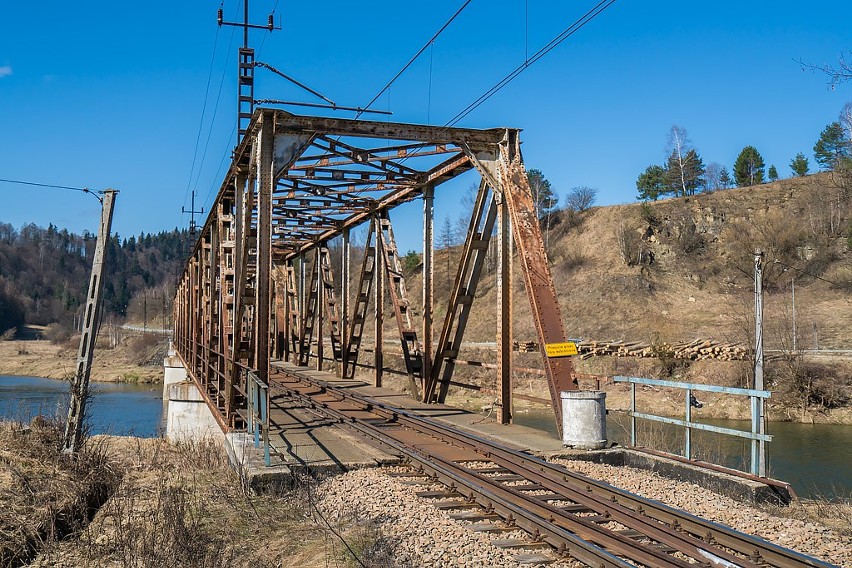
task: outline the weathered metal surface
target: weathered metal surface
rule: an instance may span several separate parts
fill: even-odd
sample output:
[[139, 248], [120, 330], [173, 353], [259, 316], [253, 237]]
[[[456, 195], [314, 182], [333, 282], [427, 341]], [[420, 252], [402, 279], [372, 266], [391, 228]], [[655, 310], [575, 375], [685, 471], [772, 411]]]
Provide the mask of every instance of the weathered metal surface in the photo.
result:
[[[247, 394], [245, 369], [253, 369], [261, 380], [266, 380], [270, 354], [307, 364], [323, 365], [325, 336], [331, 334], [331, 360], [339, 360], [342, 376], [353, 377], [366, 325], [371, 317], [375, 345], [382, 346], [385, 299], [390, 299], [400, 337], [406, 374], [413, 378], [416, 392], [428, 400], [443, 399], [453, 382], [454, 346], [460, 345], [498, 207], [503, 207], [503, 241], [511, 224], [542, 346], [562, 340], [565, 335], [525, 172], [518, 149], [517, 130], [502, 128], [483, 130], [300, 116], [279, 110], [257, 109], [252, 115], [178, 286], [175, 305], [177, 345], [192, 375], [228, 427], [240, 427]], [[483, 193], [467, 241], [451, 304], [452, 318], [437, 345], [432, 345], [433, 277], [432, 238], [433, 195], [443, 183], [475, 167], [483, 179]], [[424, 198], [423, 313], [416, 330], [399, 259], [388, 222], [390, 209], [419, 198]], [[364, 262], [351, 304], [348, 289], [348, 239], [342, 259], [343, 290], [338, 290], [330, 272], [331, 262], [316, 253], [351, 230], [370, 226]], [[505, 242], [497, 330], [502, 345], [511, 345], [511, 259]], [[571, 359], [544, 358], [552, 399], [558, 401], [558, 390], [573, 388]], [[511, 352], [503, 349], [498, 359], [505, 421], [510, 420]], [[372, 348], [376, 384], [380, 384], [384, 371], [399, 372], [381, 348]], [[272, 265], [285, 268], [276, 288], [272, 283]], [[339, 302], [348, 309], [335, 314]]]

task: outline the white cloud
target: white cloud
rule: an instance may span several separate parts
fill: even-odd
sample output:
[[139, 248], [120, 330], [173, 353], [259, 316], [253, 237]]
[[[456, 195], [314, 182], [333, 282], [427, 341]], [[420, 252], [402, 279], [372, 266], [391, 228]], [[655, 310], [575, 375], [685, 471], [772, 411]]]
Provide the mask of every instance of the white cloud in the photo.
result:
[[8, 76], [12, 74], [12, 67], [7, 65], [5, 66], [0, 66], [0, 78], [2, 78]]

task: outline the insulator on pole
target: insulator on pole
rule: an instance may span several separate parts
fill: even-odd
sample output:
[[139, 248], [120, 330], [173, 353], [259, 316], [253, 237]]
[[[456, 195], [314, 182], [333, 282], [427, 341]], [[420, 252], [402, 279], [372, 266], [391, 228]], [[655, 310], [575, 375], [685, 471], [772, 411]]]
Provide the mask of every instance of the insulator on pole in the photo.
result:
[[274, 16], [273, 14], [269, 14], [268, 18], [268, 22], [267, 27], [271, 32], [274, 28]]

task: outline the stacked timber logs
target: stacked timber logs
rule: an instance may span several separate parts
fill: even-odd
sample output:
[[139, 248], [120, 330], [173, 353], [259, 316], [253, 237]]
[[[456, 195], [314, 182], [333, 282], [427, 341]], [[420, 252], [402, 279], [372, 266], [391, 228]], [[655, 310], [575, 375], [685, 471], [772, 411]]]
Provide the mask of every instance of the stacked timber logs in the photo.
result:
[[[696, 360], [704, 360], [711, 359], [731, 361], [738, 360], [749, 360], [751, 353], [749, 348], [740, 343], [728, 343], [711, 340], [697, 339], [689, 342], [665, 343], [652, 344], [636, 341], [631, 342], [619, 341], [602, 341], [584, 340], [577, 343], [578, 352], [581, 359], [586, 359], [597, 356], [644, 357], [650, 358], [667, 357], [675, 359]], [[515, 351], [524, 352], [538, 352], [538, 344], [533, 341], [516, 341], [513, 346]]]

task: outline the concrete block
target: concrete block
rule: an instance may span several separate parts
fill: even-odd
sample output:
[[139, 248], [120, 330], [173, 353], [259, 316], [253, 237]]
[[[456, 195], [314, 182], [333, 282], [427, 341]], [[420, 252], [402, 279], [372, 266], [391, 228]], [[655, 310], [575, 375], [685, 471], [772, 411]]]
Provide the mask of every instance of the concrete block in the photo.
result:
[[224, 442], [224, 434], [194, 383], [190, 381], [185, 381], [167, 386], [168, 397], [166, 432], [166, 437], [171, 442], [176, 442], [198, 440], [213, 438]]

